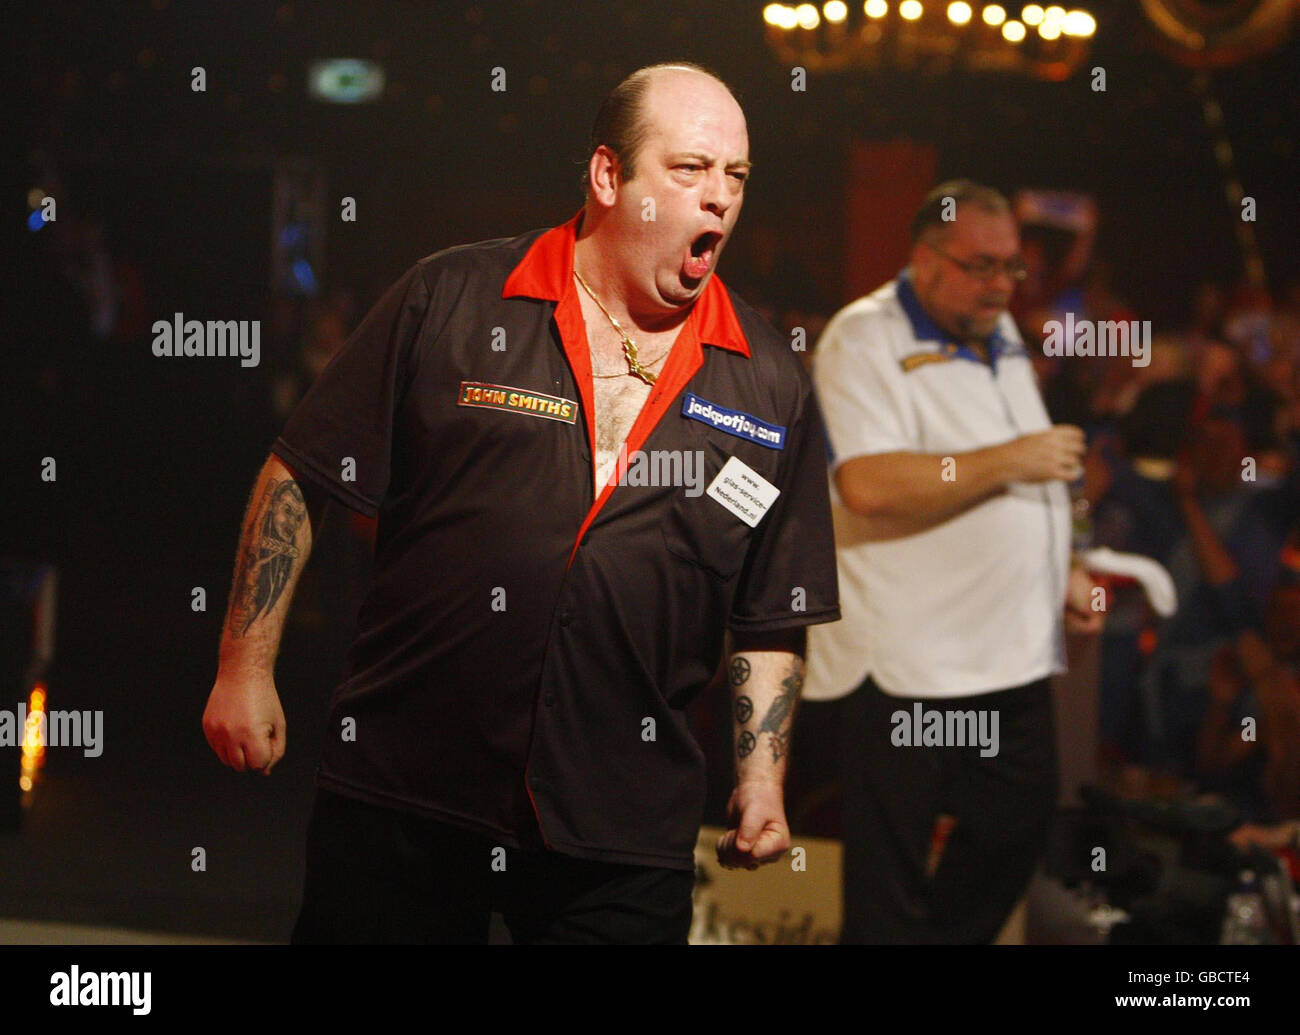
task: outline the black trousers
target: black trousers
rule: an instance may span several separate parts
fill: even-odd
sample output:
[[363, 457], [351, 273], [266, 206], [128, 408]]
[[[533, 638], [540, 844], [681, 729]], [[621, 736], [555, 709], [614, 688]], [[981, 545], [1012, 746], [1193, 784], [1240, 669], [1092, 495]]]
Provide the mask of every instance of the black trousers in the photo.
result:
[[303, 905], [291, 936], [291, 944], [487, 944], [492, 911], [501, 912], [516, 944], [686, 944], [691, 926], [694, 875], [692, 871], [587, 861], [551, 852], [532, 852], [498, 846], [491, 838], [422, 817], [378, 807], [318, 788], [308, 831]]
[[[912, 717], [917, 699], [888, 696], [869, 678], [846, 699], [843, 727], [844, 918], [841, 941], [846, 944], [987, 944], [994, 940], [1028, 882], [1046, 846], [1056, 806], [1058, 778], [1052, 695], [1048, 679], [1017, 688], [966, 697], [920, 700], [924, 711], [984, 710], [998, 713], [998, 753], [982, 758], [979, 746], [902, 746], [896, 743], [894, 714], [902, 710]], [[936, 867], [930, 872], [932, 834], [939, 814], [956, 818]]]

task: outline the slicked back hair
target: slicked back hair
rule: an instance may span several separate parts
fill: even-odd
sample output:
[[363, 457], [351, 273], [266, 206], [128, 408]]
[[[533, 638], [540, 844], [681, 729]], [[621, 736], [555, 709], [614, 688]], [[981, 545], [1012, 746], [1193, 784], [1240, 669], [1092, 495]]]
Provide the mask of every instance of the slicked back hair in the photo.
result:
[[954, 214], [964, 205], [971, 205], [991, 215], [1009, 214], [1012, 208], [1005, 196], [995, 189], [966, 179], [956, 179], [942, 183], [929, 192], [916, 214], [911, 225], [911, 239], [915, 244], [935, 230], [946, 231], [951, 225], [951, 219], [944, 219], [946, 213]]
[[584, 191], [588, 190], [588, 172], [590, 157], [598, 147], [605, 145], [619, 158], [620, 178], [625, 182], [635, 176], [635, 162], [649, 130], [643, 113], [645, 96], [654, 72], [667, 69], [681, 69], [706, 75], [722, 85], [735, 97], [729, 86], [710, 70], [691, 62], [666, 62], [640, 68], [630, 74], [611, 90], [600, 106], [594, 122], [581, 179]]

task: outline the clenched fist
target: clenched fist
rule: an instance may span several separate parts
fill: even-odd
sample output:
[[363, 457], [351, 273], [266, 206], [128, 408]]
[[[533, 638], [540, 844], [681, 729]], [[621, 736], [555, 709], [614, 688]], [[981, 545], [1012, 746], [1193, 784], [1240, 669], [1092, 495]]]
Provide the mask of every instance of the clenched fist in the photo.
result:
[[756, 781], [741, 783], [734, 789], [727, 806], [727, 829], [716, 846], [717, 859], [727, 869], [743, 868], [752, 870], [781, 858], [790, 847], [791, 841], [784, 810], [781, 785]]
[[237, 676], [219, 673], [209, 697], [202, 721], [204, 733], [209, 744], [223, 763], [240, 772], [250, 769], [269, 774], [272, 768], [284, 755], [286, 743], [286, 721], [271, 673]]

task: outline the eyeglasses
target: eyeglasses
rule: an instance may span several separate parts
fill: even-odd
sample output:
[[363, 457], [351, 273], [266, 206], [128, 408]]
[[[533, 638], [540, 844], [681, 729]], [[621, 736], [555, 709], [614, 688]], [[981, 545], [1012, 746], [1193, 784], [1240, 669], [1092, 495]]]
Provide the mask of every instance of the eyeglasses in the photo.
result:
[[1027, 268], [1023, 260], [1017, 258], [1002, 262], [991, 259], [981, 259], [975, 262], [968, 262], [955, 258], [932, 244], [926, 244], [934, 251], [950, 261], [964, 272], [986, 283], [991, 281], [1000, 273], [1004, 273], [1015, 282], [1023, 281], [1027, 275]]

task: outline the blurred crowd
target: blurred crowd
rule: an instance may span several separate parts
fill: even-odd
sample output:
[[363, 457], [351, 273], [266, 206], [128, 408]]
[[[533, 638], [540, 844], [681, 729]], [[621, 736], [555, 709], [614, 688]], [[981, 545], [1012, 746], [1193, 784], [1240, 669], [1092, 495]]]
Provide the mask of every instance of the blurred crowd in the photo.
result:
[[[1172, 577], [1180, 603], [1176, 615], [1158, 619], [1138, 586], [1121, 578], [1110, 584], [1100, 672], [1101, 738], [1111, 773], [1123, 785], [1136, 777], [1174, 780], [1186, 792], [1219, 794], [1238, 807], [1247, 821], [1267, 822], [1300, 817], [1300, 681], [1300, 489], [1296, 464], [1300, 441], [1300, 282], [1293, 282], [1273, 300], [1258, 290], [1242, 289], [1231, 298], [1219, 285], [1203, 283], [1183, 329], [1154, 336], [1149, 365], [1136, 367], [1127, 357], [1044, 357], [1034, 346], [1043, 311], [1021, 311], [1022, 333], [1036, 359], [1052, 419], [1085, 427], [1090, 446], [1085, 476], [1076, 488], [1076, 528], [1090, 544], [1143, 555], [1159, 562]], [[1096, 320], [1140, 320], [1143, 315], [1118, 298], [1102, 270], [1089, 279], [1076, 301], [1076, 315]]]

